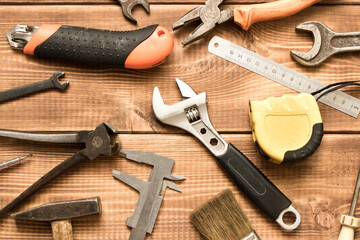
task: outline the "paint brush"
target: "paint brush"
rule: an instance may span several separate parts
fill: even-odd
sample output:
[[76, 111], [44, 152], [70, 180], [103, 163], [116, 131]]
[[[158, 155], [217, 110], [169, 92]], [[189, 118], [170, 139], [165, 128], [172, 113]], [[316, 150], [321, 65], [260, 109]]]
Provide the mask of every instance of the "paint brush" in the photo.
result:
[[260, 239], [252, 227], [248, 219], [240, 207], [231, 190], [229, 189], [225, 189], [217, 195], [206, 202], [190, 214], [190, 219], [191, 221], [202, 235], [203, 239], [210, 240], [260, 240]]

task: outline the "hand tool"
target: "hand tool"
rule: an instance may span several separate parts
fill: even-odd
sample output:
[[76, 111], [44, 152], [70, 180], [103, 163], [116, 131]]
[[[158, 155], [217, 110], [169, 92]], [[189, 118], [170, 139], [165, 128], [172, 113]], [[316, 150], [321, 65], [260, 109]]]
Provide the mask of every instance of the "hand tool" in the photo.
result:
[[73, 218], [81, 217], [96, 214], [101, 214], [100, 197], [96, 197], [94, 198], [84, 199], [68, 201], [50, 203], [38, 206], [33, 208], [26, 211], [17, 213], [10, 216], [11, 218], [16, 219], [38, 221], [47, 221], [51, 222], [53, 237], [54, 240], [73, 240], [73, 233], [72, 229], [71, 220]]
[[323, 62], [328, 58], [334, 54], [344, 52], [360, 51], [360, 32], [337, 33], [328, 28], [325, 24], [317, 21], [310, 21], [299, 24], [296, 28], [296, 30], [303, 31], [307, 31], [312, 33], [314, 38], [314, 44], [312, 48], [309, 52], [305, 53], [300, 52], [296, 51], [291, 51], [290, 54], [294, 60], [305, 66], [316, 66]]
[[133, 161], [140, 163], [144, 163], [153, 166], [153, 169], [150, 174], [148, 181], [144, 181], [133, 176], [114, 170], [112, 171], [113, 176], [138, 191], [140, 195], [133, 215], [126, 220], [126, 225], [132, 228], [129, 240], [138, 240], [145, 239], [147, 233], [151, 234], [167, 187], [176, 191], [181, 192], [181, 189], [176, 184], [168, 180], [184, 180], [185, 177], [171, 173], [174, 164], [174, 160], [166, 157], [149, 152], [126, 150], [121, 150], [119, 155]]
[[231, 190], [229, 189], [225, 189], [193, 211], [190, 213], [190, 220], [200, 232], [203, 239], [208, 240], [261, 240], [253, 229], [248, 219], [240, 207]]
[[278, 164], [285, 162], [293, 162], [305, 159], [315, 152], [321, 142], [323, 135], [323, 125], [321, 116], [318, 105], [315, 99], [311, 94], [305, 93], [294, 95], [287, 94], [280, 97], [271, 97], [261, 101], [250, 101], [249, 108], [250, 123], [252, 130], [253, 139], [257, 147], [259, 154], [267, 158], [272, 162]]
[[134, 6], [139, 5], [139, 4], [143, 6], [147, 13], [151, 12], [150, 11], [150, 8], [148, 0], [115, 0], [121, 5], [122, 11], [125, 17], [134, 22], [137, 23], [137, 21], [132, 14], [132, 10]]
[[117, 142], [112, 146], [111, 143], [110, 135], [115, 133], [115, 129], [109, 123], [101, 123], [93, 131], [81, 131], [77, 133], [70, 133], [44, 134], [20, 132], [16, 131], [0, 130], [0, 136], [32, 141], [54, 143], [81, 143], [85, 145], [84, 149], [65, 160], [48, 172], [33, 184], [6, 206], [0, 210], [0, 217], [4, 216], [37, 191], [51, 181], [72, 167], [88, 160], [92, 160], [101, 155], [106, 156], [111, 156], [116, 155], [120, 148]]
[[63, 84], [60, 83], [59, 78], [65, 75], [63, 72], [55, 72], [52, 77], [47, 80], [42, 81], [8, 90], [0, 92], [0, 102], [4, 102], [10, 100], [20, 97], [39, 92], [51, 89], [56, 89], [63, 90], [67, 88], [69, 84], [69, 81]]
[[[211, 40], [208, 47], [209, 52], [231, 62], [258, 74], [296, 91], [304, 93], [310, 93], [323, 88], [327, 85], [298, 72], [297, 72], [280, 64], [268, 59], [219, 37], [215, 36]], [[325, 104], [351, 116], [357, 118], [360, 111], [360, 100], [340, 91], [333, 91], [322, 98], [318, 100]]]
[[355, 187], [351, 204], [350, 209], [349, 215], [341, 215], [340, 224], [341, 222], [342, 226], [338, 239], [339, 240], [352, 240], [354, 239], [355, 229], [360, 226], [360, 219], [355, 217], [354, 216], [355, 211], [357, 202], [358, 201], [360, 185], [360, 168], [359, 170]]
[[153, 25], [140, 29], [132, 31], [117, 31], [103, 30], [79, 27], [64, 26], [57, 24], [43, 24], [39, 27], [37, 26], [17, 25], [6, 33], [7, 38], [12, 48], [22, 50], [24, 53], [37, 56], [76, 62], [81, 64], [86, 63], [94, 65], [103, 65], [136, 69], [143, 69], [153, 67], [162, 63], [173, 48], [173, 38], [167, 29], [157, 25]]
[[272, 20], [289, 16], [294, 14], [320, 1], [321, 0], [280, 0], [268, 3], [244, 5], [234, 8], [231, 7], [225, 10], [220, 11], [219, 6], [224, 0], [207, 0], [204, 6], [200, 6], [193, 9], [187, 13], [176, 22], [174, 23], [173, 28], [175, 30], [189, 23], [199, 20], [201, 20], [201, 24], [181, 43], [184, 45], [191, 43], [203, 37], [211, 31], [217, 24], [221, 24], [227, 21], [231, 21], [232, 20], [244, 30], [248, 30], [251, 24], [262, 21]]
[[[217, 132], [212, 125], [209, 118], [207, 110], [207, 101], [205, 92], [198, 95], [186, 84], [177, 78], [176, 81], [184, 100], [171, 106], [165, 105], [158, 88], [159, 87], [155, 87], [153, 95], [153, 108], [156, 118], [165, 124], [178, 127], [187, 131], [199, 139], [215, 156], [218, 162], [223, 168], [228, 173], [238, 186], [256, 205], [272, 219], [285, 229], [295, 229], [300, 223], [300, 215], [292, 205], [291, 201], [269, 180], [262, 173], [248, 158], [230, 143], [228, 144]], [[296, 219], [292, 225], [286, 225], [283, 221], [283, 215], [287, 212], [295, 213]]]
[[5, 161], [0, 163], [0, 170], [2, 170], [15, 165], [18, 164], [24, 159], [28, 157], [31, 157], [32, 155], [33, 154], [29, 154], [21, 157], [19, 157], [9, 160]]
[[360, 86], [359, 81], [345, 81], [331, 84], [310, 94], [308, 93], [303, 93], [295, 95], [286, 94], [280, 97], [271, 97], [261, 101], [250, 101], [249, 108], [250, 124], [252, 129], [253, 139], [261, 155], [268, 158], [272, 162], [279, 164], [283, 162], [293, 162], [305, 159], [316, 151], [320, 144], [323, 136], [323, 125], [319, 108], [316, 101], [320, 99], [328, 94], [341, 88], [353, 85]]

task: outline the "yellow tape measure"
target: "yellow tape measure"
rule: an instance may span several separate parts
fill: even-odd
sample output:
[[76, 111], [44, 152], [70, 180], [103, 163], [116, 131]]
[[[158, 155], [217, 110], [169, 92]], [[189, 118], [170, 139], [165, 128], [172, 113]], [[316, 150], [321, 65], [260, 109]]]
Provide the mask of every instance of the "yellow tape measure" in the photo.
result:
[[261, 101], [251, 101], [249, 112], [253, 138], [259, 150], [260, 154], [268, 158], [273, 162], [279, 164], [283, 162], [292, 162], [304, 159], [314, 153], [319, 146], [323, 136], [323, 125], [318, 105], [313, 95], [305, 93], [294, 95], [285, 95], [281, 97], [271, 97]]

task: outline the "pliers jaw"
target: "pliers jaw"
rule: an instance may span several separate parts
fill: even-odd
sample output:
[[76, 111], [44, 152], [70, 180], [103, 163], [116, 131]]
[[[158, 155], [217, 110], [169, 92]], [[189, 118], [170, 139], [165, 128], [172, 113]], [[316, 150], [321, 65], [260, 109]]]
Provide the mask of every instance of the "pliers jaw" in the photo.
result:
[[233, 17], [232, 12], [232, 7], [229, 12], [228, 10], [221, 11], [218, 7], [222, 2], [224, 0], [208, 0], [205, 4], [205, 6], [200, 6], [195, 8], [191, 10], [182, 17], [176, 22], [173, 25], [173, 31], [185, 25], [198, 20], [201, 20], [201, 24], [192, 32], [190, 34], [187, 38], [186, 37], [182, 43], [184, 45], [189, 44], [207, 35], [218, 23], [227, 21]]

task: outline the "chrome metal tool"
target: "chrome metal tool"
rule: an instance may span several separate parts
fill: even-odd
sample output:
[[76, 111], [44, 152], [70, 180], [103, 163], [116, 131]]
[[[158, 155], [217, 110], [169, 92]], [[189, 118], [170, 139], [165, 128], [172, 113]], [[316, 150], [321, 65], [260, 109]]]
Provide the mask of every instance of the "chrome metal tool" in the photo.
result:
[[341, 215], [340, 224], [341, 222], [342, 226], [339, 236], [338, 240], [352, 240], [354, 239], [355, 229], [359, 227], [360, 225], [360, 219], [355, 217], [354, 216], [358, 199], [359, 198], [360, 184], [360, 168], [359, 170], [353, 194], [352, 202], [351, 203], [349, 215]]
[[[184, 100], [171, 106], [165, 105], [158, 88], [156, 86], [153, 93], [153, 108], [156, 118], [165, 124], [178, 127], [187, 131], [199, 139], [215, 156], [218, 162], [231, 177], [242, 191], [264, 212], [272, 219], [285, 229], [291, 230], [297, 228], [301, 219], [300, 215], [292, 205], [291, 201], [241, 152], [230, 143], [228, 144], [217, 132], [212, 125], [208, 115], [206, 93], [196, 94], [187, 84], [177, 78], [176, 81]], [[285, 224], [283, 220], [283, 215], [287, 212], [292, 212], [296, 218], [294, 222], [290, 225]]]
[[18, 164], [24, 159], [28, 157], [31, 157], [32, 155], [33, 154], [29, 154], [21, 157], [19, 157], [5, 161], [0, 163], [0, 170], [2, 170], [15, 165]]
[[61, 72], [55, 72], [52, 77], [46, 80], [23, 86], [12, 89], [7, 90], [0, 92], [0, 102], [3, 102], [35, 93], [51, 89], [55, 89], [64, 90], [68, 87], [69, 83], [69, 81], [66, 82], [62, 84], [60, 83], [59, 78], [63, 77], [65, 73]]
[[145, 239], [147, 233], [151, 234], [153, 229], [166, 189], [168, 188], [180, 192], [182, 191], [176, 184], [169, 180], [177, 181], [186, 179], [185, 177], [171, 173], [174, 164], [174, 160], [166, 157], [149, 152], [126, 150], [121, 150], [119, 154], [127, 159], [140, 163], [143, 163], [154, 166], [148, 181], [144, 181], [133, 176], [114, 170], [112, 174], [116, 178], [130, 186], [139, 192], [140, 196], [133, 215], [126, 220], [126, 225], [132, 228], [129, 240], [138, 240]]
[[342, 33], [334, 32], [324, 24], [320, 22], [316, 21], [310, 21], [299, 24], [296, 28], [296, 30], [303, 31], [312, 32], [314, 39], [314, 44], [312, 48], [309, 52], [305, 53], [296, 51], [291, 51], [290, 53], [293, 59], [301, 64], [305, 66], [310, 66], [310, 67], [319, 65], [331, 56], [337, 53], [347, 52], [360, 51], [360, 32], [350, 32]]
[[[208, 47], [209, 52], [224, 59], [276, 82], [282, 85], [301, 93], [312, 93], [326, 87], [327, 85], [303, 74], [295, 71], [287, 67], [262, 56], [224, 39], [216, 36], [210, 40]], [[338, 110], [355, 118], [358, 117], [360, 110], [360, 100], [345, 93], [338, 90], [328, 93], [317, 101], [323, 103]], [[313, 95], [316, 98], [320, 95]]]

